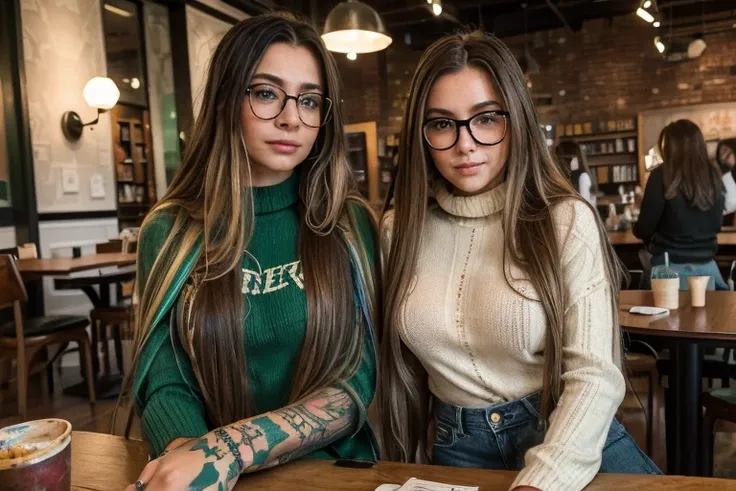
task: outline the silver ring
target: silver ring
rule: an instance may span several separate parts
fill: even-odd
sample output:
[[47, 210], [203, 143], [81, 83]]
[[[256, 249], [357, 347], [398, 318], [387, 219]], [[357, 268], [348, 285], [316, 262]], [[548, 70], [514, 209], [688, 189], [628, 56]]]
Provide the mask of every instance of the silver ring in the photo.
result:
[[141, 480], [137, 480], [139, 481], [136, 481], [135, 486], [136, 491], [142, 491], [145, 489], [145, 485]]

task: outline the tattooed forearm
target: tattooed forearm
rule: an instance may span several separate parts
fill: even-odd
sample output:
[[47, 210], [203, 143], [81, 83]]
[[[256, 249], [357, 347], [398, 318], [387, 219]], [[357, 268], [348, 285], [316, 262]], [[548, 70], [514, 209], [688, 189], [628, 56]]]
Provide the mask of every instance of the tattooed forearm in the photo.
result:
[[[298, 435], [303, 445], [307, 446], [322, 440], [329, 428], [333, 432], [337, 432], [351, 423], [350, 419], [345, 417], [352, 404], [352, 400], [346, 393], [342, 392], [329, 397], [321, 409], [316, 411], [301, 404], [289, 407], [274, 412], [285, 420]], [[345, 420], [339, 428], [330, 428], [330, 424], [339, 420]]]
[[341, 389], [328, 388], [303, 401], [285, 408], [219, 428], [199, 439], [189, 448], [190, 452], [202, 451], [206, 460], [198, 476], [191, 482], [189, 489], [202, 489], [215, 483], [230, 482], [238, 477], [241, 472], [250, 472], [284, 463], [312, 452], [328, 445], [353, 429], [357, 418], [357, 409], [351, 397]]
[[308, 399], [282, 409], [265, 414], [238, 426], [237, 431], [243, 436], [241, 450], [244, 456], [251, 451], [252, 457], [244, 472], [252, 472], [256, 470], [281, 464], [310, 453], [331, 443], [350, 430], [355, 425], [357, 409], [352, 399], [345, 391], [333, 387], [322, 391]]
[[224, 457], [222, 449], [217, 446], [210, 447], [209, 443], [207, 438], [200, 438], [190, 449], [191, 452], [201, 450], [204, 452], [205, 458], [208, 458], [214, 455], [218, 461]]

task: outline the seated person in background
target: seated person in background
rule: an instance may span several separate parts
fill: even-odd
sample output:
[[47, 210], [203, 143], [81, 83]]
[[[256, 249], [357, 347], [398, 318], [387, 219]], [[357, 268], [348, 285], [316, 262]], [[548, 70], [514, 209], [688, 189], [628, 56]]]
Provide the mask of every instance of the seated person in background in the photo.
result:
[[736, 212], [736, 138], [732, 138], [719, 141], [716, 153], [716, 161], [723, 173], [722, 178], [725, 190], [725, 197], [724, 214]]
[[[652, 171], [647, 184], [638, 221], [634, 227], [633, 234], [643, 240], [652, 256], [652, 266], [665, 264], [664, 253], [669, 252], [670, 265], [680, 276], [680, 290], [688, 290], [687, 276], [707, 275], [712, 277], [707, 289], [728, 290], [714, 259], [717, 251], [717, 236], [721, 228], [724, 205], [723, 185], [719, 169], [708, 157], [704, 138], [698, 126], [689, 120], [679, 120], [668, 125], [661, 132], [658, 143], [664, 163]], [[650, 288], [650, 275], [645, 273], [642, 282], [642, 288]]]
[[556, 147], [555, 152], [558, 162], [567, 173], [573, 185], [580, 195], [589, 203], [595, 207], [597, 202], [596, 195], [598, 188], [597, 179], [594, 173], [592, 173], [587, 163], [587, 159], [585, 153], [580, 145], [576, 143], [568, 141], [563, 141]]

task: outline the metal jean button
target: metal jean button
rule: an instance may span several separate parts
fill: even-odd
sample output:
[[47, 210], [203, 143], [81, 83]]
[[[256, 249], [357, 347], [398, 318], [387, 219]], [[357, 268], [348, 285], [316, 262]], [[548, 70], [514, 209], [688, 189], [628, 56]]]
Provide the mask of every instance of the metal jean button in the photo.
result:
[[495, 412], [490, 415], [490, 420], [493, 424], [497, 424], [500, 422], [502, 418], [500, 414], [496, 412]]

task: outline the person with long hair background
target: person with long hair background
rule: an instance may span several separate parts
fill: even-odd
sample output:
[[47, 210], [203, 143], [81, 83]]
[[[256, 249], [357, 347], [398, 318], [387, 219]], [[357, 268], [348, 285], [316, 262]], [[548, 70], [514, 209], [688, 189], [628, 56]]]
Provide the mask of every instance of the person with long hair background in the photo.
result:
[[132, 397], [141, 419], [143, 432], [158, 457], [149, 463], [132, 489], [232, 489], [240, 474], [276, 465], [301, 457], [376, 459], [374, 438], [365, 417], [375, 391], [376, 365], [373, 332], [377, 283], [374, 246], [377, 225], [365, 203], [357, 197], [345, 152], [338, 69], [313, 27], [282, 14], [248, 18], [230, 29], [216, 48], [209, 69], [201, 110], [187, 144], [183, 165], [166, 194], [143, 222], [139, 248], [134, 374], [126, 394]]
[[721, 171], [725, 195], [724, 214], [728, 214], [736, 212], [736, 138], [731, 138], [720, 140], [717, 145], [715, 159]]
[[422, 55], [412, 81], [403, 124], [393, 208], [383, 219], [380, 236], [386, 258], [384, 278], [384, 327], [380, 358], [379, 409], [385, 458], [413, 462], [428, 452], [430, 427], [436, 423], [430, 458], [434, 464], [521, 471], [513, 484], [514, 489], [580, 490], [599, 472], [660, 472], [613, 417], [626, 391], [621, 369], [622, 347], [617, 315], [622, 273], [597, 212], [577, 194], [545, 146], [534, 105], [522, 72], [511, 51], [495, 37], [479, 32], [447, 36], [432, 44]]
[[591, 170], [587, 162], [587, 157], [583, 149], [580, 144], [570, 141], [563, 141], [558, 144], [555, 149], [555, 155], [559, 163], [568, 174], [573, 185], [583, 198], [594, 207], [596, 208], [598, 187], [597, 182], [597, 176]]
[[[634, 235], [642, 239], [652, 255], [651, 264], [655, 266], [665, 264], [664, 253], [668, 253], [672, 269], [679, 273], [681, 290], [688, 290], [688, 276], [712, 276], [707, 289], [728, 290], [714, 259], [718, 248], [717, 237], [723, 223], [724, 203], [724, 187], [719, 166], [709, 159], [706, 144], [700, 128], [691, 121], [683, 119], [670, 123], [661, 132], [657, 143], [664, 162], [652, 171], [647, 182], [638, 220], [633, 229]], [[642, 279], [642, 288], [649, 289], [651, 284], [649, 275], [645, 273]]]

